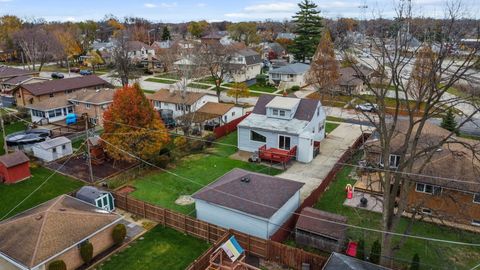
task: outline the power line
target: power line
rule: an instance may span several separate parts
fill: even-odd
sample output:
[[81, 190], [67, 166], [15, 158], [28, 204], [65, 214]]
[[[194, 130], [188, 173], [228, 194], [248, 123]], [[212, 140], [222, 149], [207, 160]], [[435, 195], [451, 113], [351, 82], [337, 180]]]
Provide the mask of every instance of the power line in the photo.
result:
[[[429, 175], [417, 173], [392, 170], [388, 170], [383, 168], [369, 167], [342, 162], [337, 161], [335, 164], [354, 167], [360, 169], [366, 169], [373, 170], [379, 172], [388, 172], [399, 175], [428, 178], [438, 180], [468, 184], [480, 185], [480, 182], [474, 182], [451, 178], [436, 176]], [[167, 133], [175, 136], [184, 137], [189, 139], [211, 143], [213, 144], [238, 148], [237, 145], [206, 140], [201, 138], [194, 137], [167, 131], [162, 131], [145, 128], [117, 122], [112, 121], [108, 120], [103, 120], [105, 121], [134, 128], [147, 130], [153, 133]], [[127, 132], [123, 133], [102, 133], [108, 135], [125, 135], [134, 134], [134, 132]], [[285, 156], [292, 157], [297, 157], [294, 155], [285, 154]]]
[[46, 184], [56, 173], [60, 171], [71, 158], [77, 153], [78, 153], [81, 148], [86, 141], [79, 147], [76, 152], [72, 154], [72, 155], [61, 164], [61, 166], [56, 169], [36, 188], [28, 195], [21, 201], [3, 216], [0, 219], [1, 220], [3, 220], [5, 218], [29, 198], [36, 192]]
[[[455, 241], [426, 237], [414, 235], [404, 234], [376, 229], [354, 225], [325, 219], [302, 215], [294, 212], [290, 212], [291, 214], [299, 216], [303, 216], [308, 218], [326, 222], [329, 223], [348, 227], [358, 229], [385, 234], [393, 235], [429, 241], [445, 243], [458, 245], [471, 246], [480, 246], [480, 243], [471, 243]], [[104, 142], [122, 152], [123, 152], [131, 157], [174, 176], [189, 182], [193, 183], [202, 187], [206, 187], [207, 186], [188, 178], [160, 167], [137, 156], [125, 150], [118, 147], [107, 141], [102, 138], [99, 139]], [[225, 195], [233, 197], [244, 201], [249, 202], [265, 207], [270, 208], [274, 210], [278, 210], [278, 208], [265, 204], [243, 198], [230, 193], [219, 190], [215, 188], [210, 188], [216, 191]], [[277, 224], [272, 224], [280, 227], [282, 225]]]

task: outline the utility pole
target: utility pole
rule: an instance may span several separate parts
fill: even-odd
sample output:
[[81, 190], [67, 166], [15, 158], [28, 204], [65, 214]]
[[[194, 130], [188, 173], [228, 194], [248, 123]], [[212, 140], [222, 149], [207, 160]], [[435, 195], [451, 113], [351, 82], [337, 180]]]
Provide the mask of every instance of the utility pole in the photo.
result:
[[2, 131], [3, 136], [4, 148], [5, 153], [8, 154], [8, 148], [6, 138], [6, 133], [4, 124], [3, 115], [0, 114], [0, 123]]
[[87, 159], [89, 170], [90, 179], [91, 183], [94, 183], [94, 179], [92, 166], [90, 149], [89, 138], [88, 118], [86, 115], [85, 118], [85, 132], [86, 136], [87, 154]]

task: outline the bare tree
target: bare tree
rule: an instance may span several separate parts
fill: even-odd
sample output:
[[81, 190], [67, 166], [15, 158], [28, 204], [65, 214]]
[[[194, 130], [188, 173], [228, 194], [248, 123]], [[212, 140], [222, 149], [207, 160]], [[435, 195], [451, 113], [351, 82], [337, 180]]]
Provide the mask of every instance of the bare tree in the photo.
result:
[[130, 43], [130, 33], [126, 30], [119, 30], [115, 35], [115, 46], [112, 53], [114, 61], [115, 67], [115, 72], [114, 76], [120, 79], [123, 86], [127, 86], [130, 80], [134, 79], [139, 77], [139, 71], [134, 62], [130, 54], [129, 41]]
[[34, 26], [27, 27], [21, 30], [14, 34], [14, 39], [24, 54], [28, 67], [32, 70], [36, 70], [38, 64], [38, 70], [41, 71], [45, 63], [50, 60], [54, 60], [55, 52], [59, 51], [61, 46], [59, 44], [56, 38], [50, 33], [45, 30], [42, 26], [38, 25], [32, 25]]
[[[429, 177], [427, 167], [439, 149], [448, 148], [454, 154], [456, 150], [453, 145], [462, 145], [463, 149], [468, 149], [472, 162], [478, 161], [478, 147], [456, 137], [453, 131], [432, 140], [426, 140], [424, 136], [431, 121], [450, 109], [468, 108], [456, 127], [460, 128], [471, 120], [479, 111], [478, 103], [474, 103], [475, 97], [467, 94], [461, 98], [447, 93], [449, 89], [459, 83], [469, 82], [468, 72], [475, 63], [476, 50], [472, 49], [460, 59], [452, 57], [448, 48], [449, 44], [457, 42], [459, 38], [457, 20], [462, 14], [462, 6], [457, 2], [449, 2], [446, 7], [446, 17], [436, 31], [442, 30], [438, 42], [425, 42], [418, 46], [412, 45], [414, 33], [409, 32], [412, 19], [412, 6], [410, 1], [399, 1], [396, 9], [397, 15], [393, 24], [378, 24], [368, 27], [375, 36], [372, 40], [372, 56], [360, 64], [368, 66], [378, 72], [375, 80], [364, 76], [359, 63], [353, 65], [358, 77], [362, 79], [371, 96], [357, 95], [356, 98], [372, 105], [377, 104], [379, 109], [372, 113], [360, 112], [362, 117], [375, 127], [382, 164], [375, 168], [378, 172], [378, 179], [382, 188], [382, 229], [387, 233], [382, 233], [382, 245], [381, 264], [390, 266], [396, 250], [400, 249], [405, 239], [393, 242], [394, 236], [387, 232], [398, 232], [402, 215], [407, 212], [412, 213], [411, 223], [403, 233], [408, 233], [418, 213], [411, 210], [417, 206], [408, 205], [408, 197], [415, 184], [410, 174], [426, 174], [422, 177]], [[392, 164], [390, 159], [391, 153], [398, 157], [398, 164]], [[396, 149], [391, 149], [395, 143]]]

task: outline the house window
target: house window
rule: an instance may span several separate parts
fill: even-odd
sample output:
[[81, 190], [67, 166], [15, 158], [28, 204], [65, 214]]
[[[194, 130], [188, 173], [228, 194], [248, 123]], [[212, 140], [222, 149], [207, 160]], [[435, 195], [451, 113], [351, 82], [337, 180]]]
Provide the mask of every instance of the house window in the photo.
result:
[[49, 111], [48, 110], [48, 114], [49, 118], [51, 118], [55, 117], [55, 111], [53, 110]]
[[54, 94], [52, 93], [48, 95], [50, 96], [48, 97], [54, 97]]
[[251, 131], [250, 134], [250, 140], [258, 142], [262, 142], [265, 143], [266, 141], [266, 137], [254, 131]]
[[476, 203], [480, 204], [480, 193], [477, 193], [473, 195], [473, 202]]
[[55, 116], [58, 116], [56, 117], [61, 116], [62, 116], [62, 109], [56, 109], [55, 112]]
[[232, 112], [232, 117], [235, 116], [235, 112]]
[[272, 111], [272, 115], [277, 116], [279, 115], [279, 110], [277, 109], [273, 109]]
[[73, 92], [73, 90], [67, 90], [66, 89], [65, 94], [69, 94]]
[[66, 145], [62, 145], [62, 150], [65, 150], [66, 149]]
[[85, 104], [86, 108], [89, 109], [91, 108], [91, 104], [87, 104], [89, 103]]
[[438, 186], [431, 185], [423, 183], [416, 183], [416, 191], [418, 192], [425, 193], [429, 194], [438, 195], [441, 193], [442, 188]]
[[68, 107], [68, 113], [73, 113], [73, 107]]
[[161, 102], [159, 101], [154, 101], [154, 106], [157, 108], [161, 108]]
[[279, 114], [281, 117], [285, 117], [286, 113], [284, 110], [280, 110], [279, 113]]
[[421, 211], [423, 214], [430, 215], [432, 214], [432, 210], [428, 208], [422, 208]]
[[57, 151], [57, 149], [56, 148], [52, 148], [52, 153], [56, 153]]
[[324, 123], [322, 122], [320, 122], [318, 128], [318, 132], [321, 132], [324, 128]]
[[[400, 163], [400, 156], [398, 155], [390, 154], [389, 159], [389, 164], [391, 168], [398, 168], [398, 167]], [[381, 157], [380, 160], [380, 165], [384, 166], [383, 161], [383, 157]]]
[[317, 112], [317, 116], [319, 116], [320, 110], [318, 107]]
[[291, 144], [291, 138], [287, 136], [280, 135], [279, 138], [279, 148], [282, 149], [286, 150], [290, 150]]

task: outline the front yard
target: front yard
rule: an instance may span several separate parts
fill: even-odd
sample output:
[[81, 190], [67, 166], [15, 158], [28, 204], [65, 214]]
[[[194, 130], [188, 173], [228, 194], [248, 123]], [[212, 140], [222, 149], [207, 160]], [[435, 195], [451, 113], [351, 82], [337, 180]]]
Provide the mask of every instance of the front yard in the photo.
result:
[[173, 80], [164, 79], [154, 78], [149, 78], [144, 81], [150, 82], [166, 84], [173, 84], [177, 83], [177, 81]]
[[175, 167], [169, 171], [174, 174], [157, 171], [153, 172], [148, 175], [135, 180], [130, 184], [137, 189], [131, 195], [136, 198], [179, 212], [187, 214], [193, 214], [195, 208], [194, 204], [186, 205], [179, 205], [174, 202], [182, 195], [190, 195], [212, 182], [222, 175], [235, 168], [241, 168], [251, 171], [274, 175], [278, 174], [282, 171], [276, 169], [257, 164], [228, 158], [237, 151], [236, 147], [228, 146], [237, 144], [237, 133], [235, 132], [217, 141], [226, 145], [219, 145], [209, 148], [198, 154], [194, 154], [187, 156], [176, 162]]
[[209, 244], [204, 241], [188, 236], [169, 228], [165, 228], [159, 225], [154, 228], [132, 244], [126, 249], [112, 256], [108, 260], [98, 267], [99, 270], [114, 270], [118, 269], [133, 270], [148, 270], [159, 269], [180, 270], [184, 269], [204, 252], [209, 248]]
[[[6, 185], [0, 184], [0, 218], [4, 216], [9, 211], [19, 203], [44, 182], [46, 178], [50, 176], [53, 172], [51, 170], [41, 167], [31, 168], [32, 177], [24, 181], [11, 185]], [[82, 186], [84, 183], [59, 174], [56, 174], [51, 177], [45, 185], [44, 185], [30, 197], [11, 213], [8, 217], [10, 217], [18, 213], [33, 207], [37, 205], [60, 195], [74, 191]]]
[[[480, 247], [472, 247], [428, 241], [417, 239], [410, 238], [406, 239], [405, 244], [395, 255], [395, 263], [400, 266], [404, 267], [409, 265], [415, 253], [419, 254], [422, 266], [421, 269], [469, 269], [477, 264], [480, 253]], [[345, 200], [345, 189], [346, 185], [355, 183], [351, 176], [352, 170], [352, 166], [346, 166], [340, 171], [335, 180], [330, 185], [328, 189], [322, 196], [315, 206], [315, 208], [335, 213], [346, 216], [349, 224], [376, 229], [381, 229], [381, 214], [342, 205]], [[453, 229], [425, 222], [414, 222], [410, 234], [447, 240], [474, 243], [480, 243], [480, 235]], [[380, 234], [359, 229], [349, 228], [348, 233], [348, 238], [353, 241], [357, 241], [361, 238], [365, 239], [368, 255], [372, 244], [376, 239], [380, 239]], [[403, 218], [397, 232], [404, 233], [411, 219]], [[399, 236], [396, 241], [400, 240]]]

